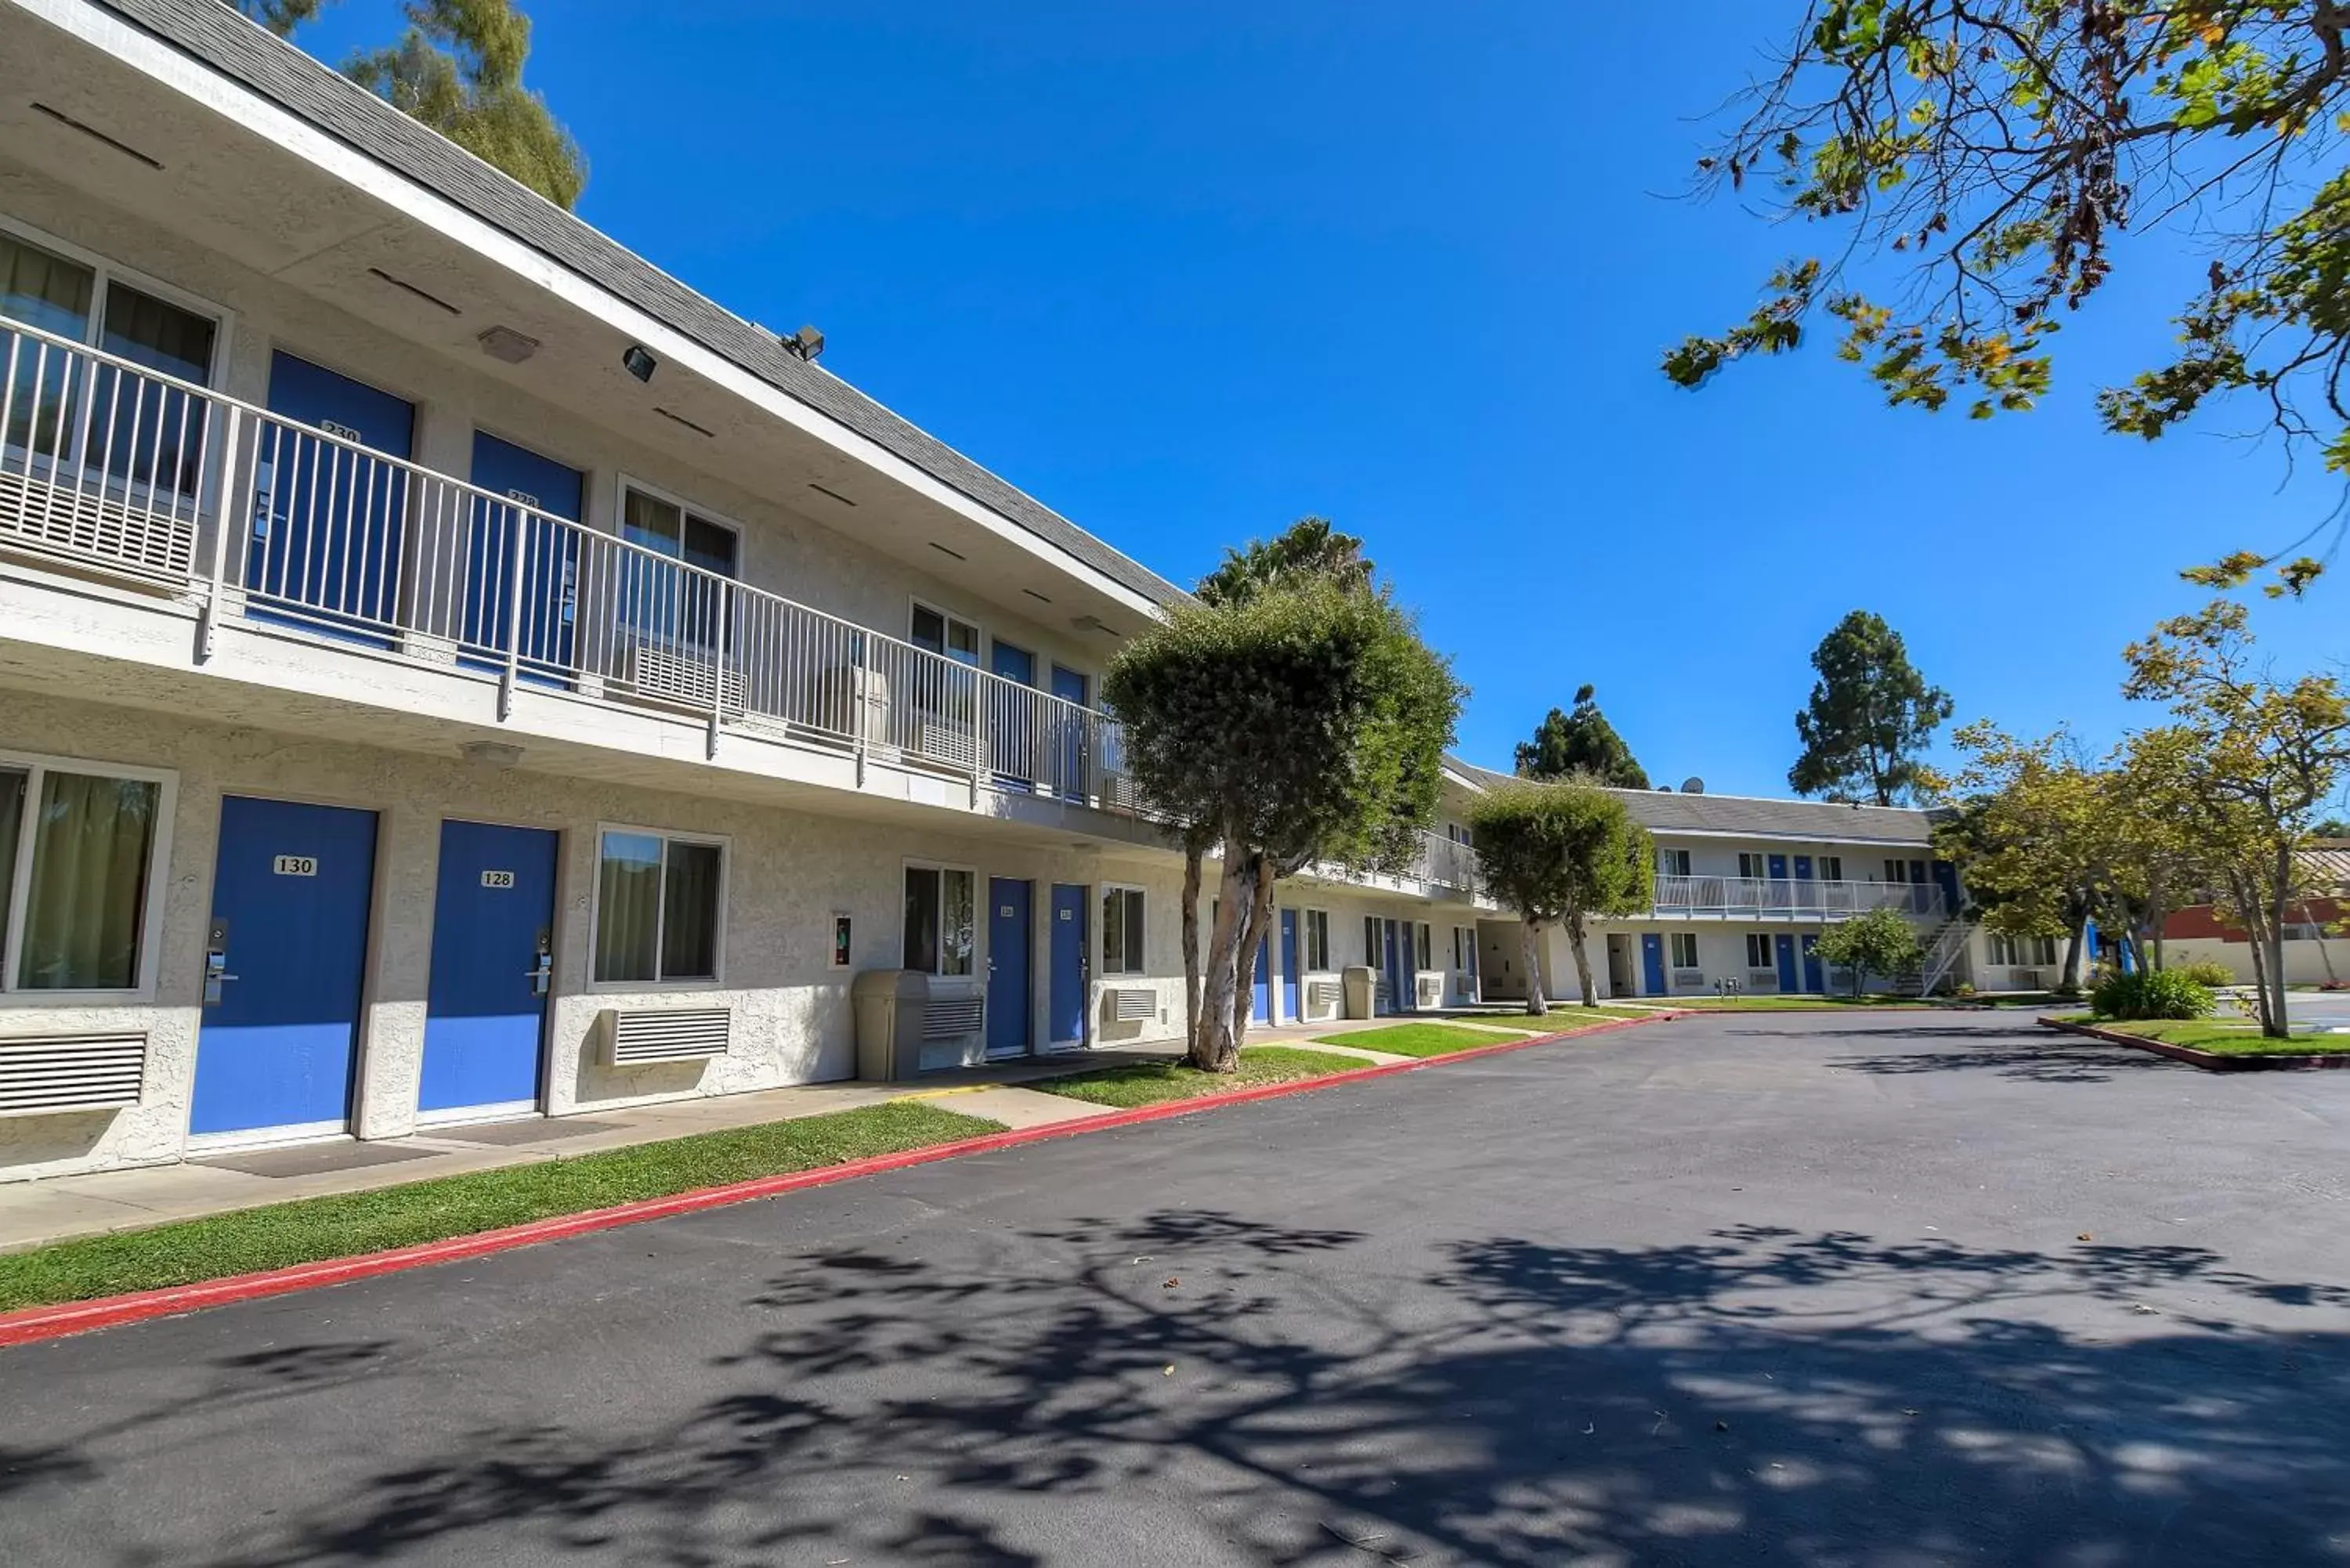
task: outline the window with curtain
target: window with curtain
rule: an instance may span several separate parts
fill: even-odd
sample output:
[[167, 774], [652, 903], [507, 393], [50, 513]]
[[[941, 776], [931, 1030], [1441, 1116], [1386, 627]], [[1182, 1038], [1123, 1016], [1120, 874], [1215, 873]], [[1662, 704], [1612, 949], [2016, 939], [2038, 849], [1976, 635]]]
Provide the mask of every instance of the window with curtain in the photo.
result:
[[[203, 408], [192, 395], [100, 367], [94, 372], [68, 362], [63, 352], [26, 341], [17, 346], [5, 440], [7, 444], [69, 462], [78, 442], [88, 461], [116, 479], [162, 485], [182, 495], [195, 495], [202, 475]], [[217, 320], [9, 234], [0, 233], [0, 315], [101, 349], [181, 380], [204, 385], [210, 381], [219, 332]]]
[[975, 959], [975, 877], [970, 870], [945, 867], [909, 866], [904, 874], [905, 895], [902, 968], [943, 976], [968, 976], [973, 972]]
[[723, 848], [711, 842], [625, 830], [607, 830], [599, 837], [594, 970], [597, 981], [657, 983], [716, 980], [723, 915]]
[[1686, 848], [1659, 848], [1657, 852], [1658, 860], [1657, 868], [1660, 875], [1687, 877], [1691, 874], [1691, 853]]
[[1749, 968], [1758, 970], [1773, 968], [1775, 963], [1773, 935], [1765, 933], [1749, 933], [1746, 938], [1747, 961]]
[[1428, 971], [1433, 969], [1432, 955], [1432, 927], [1428, 922], [1418, 923], [1416, 934], [1417, 966], [1419, 971]]
[[0, 950], [15, 954], [0, 981], [0, 988], [21, 991], [109, 991], [134, 989], [141, 983], [144, 929], [153, 877], [162, 790], [159, 782], [60, 767], [0, 765]]
[[1670, 950], [1672, 966], [1677, 969], [1696, 969], [1700, 967], [1698, 935], [1693, 932], [1677, 932], [1670, 935]]
[[[643, 639], [709, 649], [718, 642], [721, 587], [699, 573], [682, 571], [631, 553], [619, 565], [619, 596], [620, 618]], [[738, 576], [738, 538], [733, 530], [663, 497], [630, 485], [624, 487], [621, 537], [659, 556], [727, 579]]]
[[1309, 971], [1326, 971], [1332, 968], [1329, 932], [1329, 917], [1326, 910], [1309, 909], [1305, 912], [1306, 959], [1306, 967]]
[[1145, 897], [1142, 889], [1113, 887], [1105, 888], [1102, 897], [1102, 960], [1104, 974], [1121, 975], [1139, 974], [1145, 971]]

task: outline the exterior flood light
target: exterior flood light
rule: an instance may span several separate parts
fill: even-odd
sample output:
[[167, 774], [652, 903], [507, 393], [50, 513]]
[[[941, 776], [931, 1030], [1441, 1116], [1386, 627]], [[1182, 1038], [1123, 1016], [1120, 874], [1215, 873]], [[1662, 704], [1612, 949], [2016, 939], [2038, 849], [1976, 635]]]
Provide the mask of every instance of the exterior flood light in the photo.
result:
[[804, 325], [796, 333], [780, 337], [780, 344], [785, 349], [806, 361], [812, 362], [821, 356], [825, 346], [825, 336], [812, 325]]
[[639, 382], [650, 383], [657, 368], [657, 360], [642, 345], [631, 345], [623, 354], [621, 362], [625, 369]]

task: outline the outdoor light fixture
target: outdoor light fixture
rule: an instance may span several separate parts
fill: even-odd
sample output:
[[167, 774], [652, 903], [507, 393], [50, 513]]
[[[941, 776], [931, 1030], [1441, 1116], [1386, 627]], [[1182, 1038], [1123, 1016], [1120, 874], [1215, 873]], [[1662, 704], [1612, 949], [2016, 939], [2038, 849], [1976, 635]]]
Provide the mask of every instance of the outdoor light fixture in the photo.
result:
[[504, 769], [517, 766], [523, 755], [523, 747], [510, 742], [482, 740], [463, 742], [458, 748], [460, 755], [466, 761], [487, 766]]
[[804, 325], [796, 333], [780, 337], [781, 346], [787, 351], [806, 361], [812, 362], [821, 356], [825, 347], [825, 336], [812, 325]]
[[621, 362], [625, 369], [639, 382], [650, 383], [657, 368], [657, 360], [642, 345], [631, 345], [623, 354]]
[[541, 346], [539, 340], [509, 327], [494, 325], [477, 334], [477, 341], [485, 354], [494, 358], [511, 364], [520, 364], [533, 357]]

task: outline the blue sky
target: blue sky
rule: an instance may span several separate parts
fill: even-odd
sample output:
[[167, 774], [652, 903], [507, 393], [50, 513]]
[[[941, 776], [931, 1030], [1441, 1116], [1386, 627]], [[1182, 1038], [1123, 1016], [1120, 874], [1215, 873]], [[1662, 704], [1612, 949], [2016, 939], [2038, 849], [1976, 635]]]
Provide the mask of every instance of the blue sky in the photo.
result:
[[[651, 6], [616, 0], [540, 0], [530, 77], [590, 157], [582, 215], [733, 309], [777, 327], [822, 327], [829, 368], [1164, 575], [1189, 583], [1232, 544], [1316, 513], [1359, 535], [1474, 692], [1460, 736], [1469, 756], [1506, 767], [1512, 745], [1584, 680], [1660, 782], [1700, 774], [1718, 793], [1783, 793], [1814, 644], [1849, 608], [1883, 613], [1966, 718], [1988, 714], [2022, 732], [2067, 723], [2098, 747], [2150, 716], [2118, 698], [2121, 646], [2199, 597], [2175, 573], [2232, 546], [2287, 542], [2330, 504], [2331, 487], [2219, 421], [2151, 446], [2096, 431], [2092, 394], [2156, 358], [2204, 262], [2159, 240], [2125, 250], [2119, 281], [2067, 329], [2055, 394], [2034, 414], [1981, 423], [1887, 410], [1825, 348], [1732, 370], [1700, 394], [1670, 388], [1654, 369], [1664, 347], [1749, 309], [1774, 261], [1827, 239], [1678, 196], [1716, 107], [1794, 5], [1704, 0], [1672, 7], [1560, 4], [971, 5], [955, 0]], [[2258, 618], [2282, 669], [2343, 656], [2346, 583]], [[389, 0], [348, 0], [296, 40], [330, 61], [397, 31]]]

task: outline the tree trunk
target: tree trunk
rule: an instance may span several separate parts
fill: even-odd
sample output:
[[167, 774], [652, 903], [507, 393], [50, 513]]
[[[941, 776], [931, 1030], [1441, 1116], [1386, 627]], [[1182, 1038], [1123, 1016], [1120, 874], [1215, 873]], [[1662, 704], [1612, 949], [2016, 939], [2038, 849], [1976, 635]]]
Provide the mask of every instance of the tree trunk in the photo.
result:
[[1220, 875], [1220, 893], [1211, 933], [1203, 981], [1201, 1021], [1190, 1058], [1192, 1065], [1207, 1072], [1232, 1072], [1237, 1067], [1237, 1044], [1232, 1034], [1232, 1011], [1236, 975], [1236, 940], [1247, 889], [1243, 882], [1241, 846], [1227, 836]]
[[2066, 994], [2077, 994], [2082, 989], [2087, 917], [2084, 914], [2071, 918], [2068, 942], [2059, 990]]
[[2164, 930], [2168, 917], [2168, 901], [2166, 893], [2158, 883], [2149, 896], [2148, 911], [2152, 947], [2152, 966], [2157, 972], [2166, 968], [2165, 937]]
[[1526, 971], [1527, 993], [1525, 1010], [1528, 1016], [1545, 1016], [1548, 1010], [1544, 990], [1540, 953], [1541, 921], [1530, 919], [1522, 920], [1522, 945]]
[[1580, 911], [1567, 914], [1565, 924], [1570, 940], [1580, 987], [1581, 1004], [1587, 1008], [1596, 1007], [1598, 1003], [1596, 983], [1586, 946], [1586, 936], [1584, 919]]
[[1235, 992], [1232, 1022], [1232, 1037], [1235, 1053], [1243, 1046], [1253, 1012], [1256, 958], [1260, 943], [1269, 940], [1275, 875], [1270, 857], [1260, 857], [1256, 863], [1255, 877], [1249, 885], [1250, 896], [1237, 945], [1240, 982]]
[[1205, 845], [1195, 832], [1185, 836], [1185, 864], [1180, 918], [1185, 981], [1186, 1028], [1184, 1035], [1187, 1054], [1198, 1050], [1201, 1009], [1201, 971], [1198, 906], [1201, 897]]
[[2284, 932], [2288, 919], [2295, 870], [2291, 846], [2279, 846], [2272, 870], [2273, 904], [2268, 938], [2272, 959], [2267, 992], [2270, 1004], [2262, 1023], [2263, 1033], [2271, 1038], [2284, 1038], [2291, 1033], [2284, 958]]

